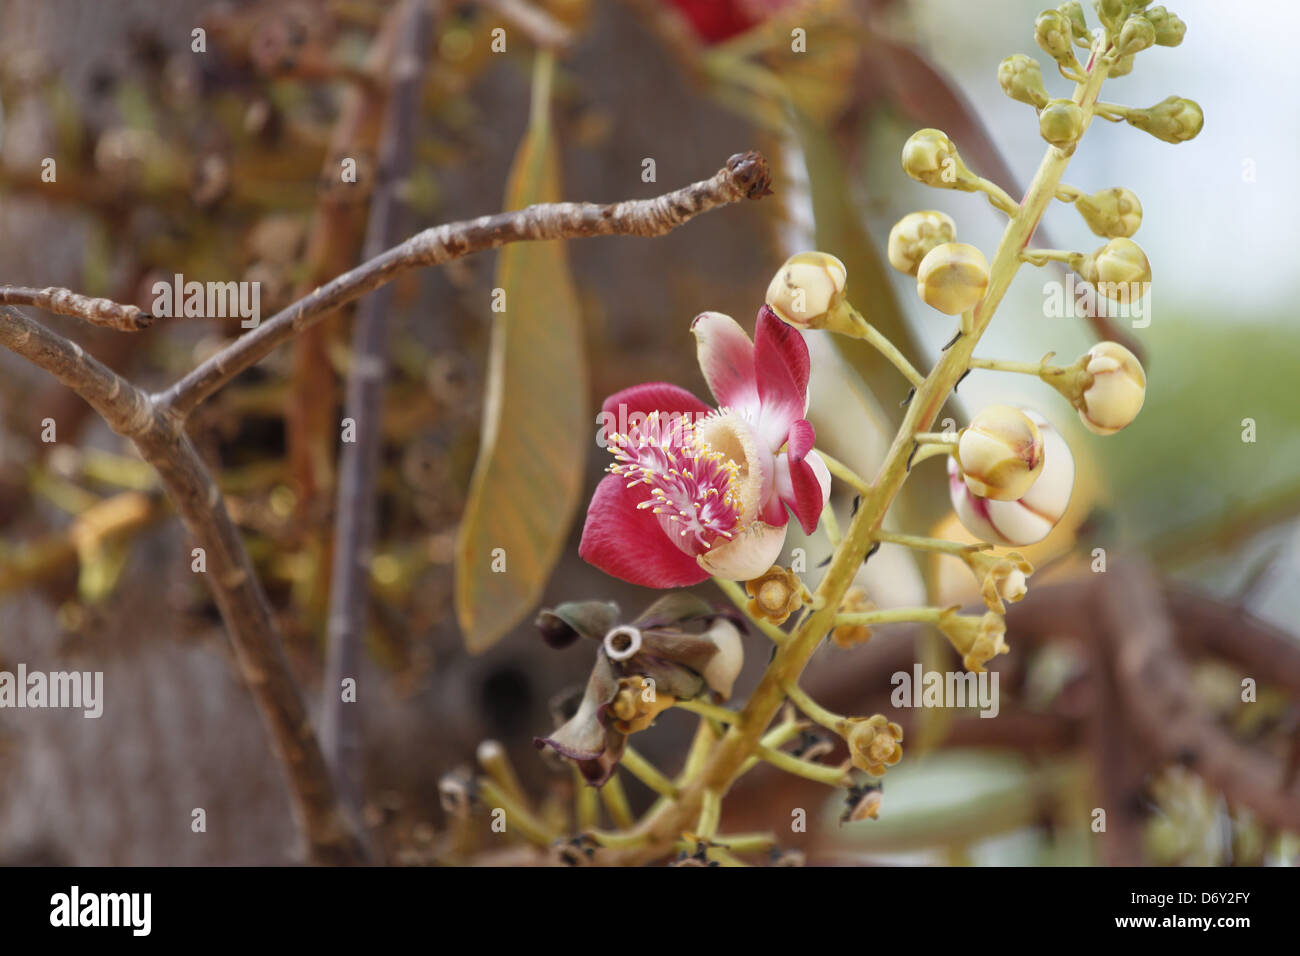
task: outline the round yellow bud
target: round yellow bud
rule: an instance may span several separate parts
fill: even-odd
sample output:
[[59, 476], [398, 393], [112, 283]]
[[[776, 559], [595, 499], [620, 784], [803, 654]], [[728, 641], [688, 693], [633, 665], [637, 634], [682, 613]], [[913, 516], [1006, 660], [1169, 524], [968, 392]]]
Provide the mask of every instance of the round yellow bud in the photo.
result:
[[1132, 71], [1135, 60], [1135, 55], [1131, 55], [1118, 58], [1108, 71], [1108, 78], [1118, 78], [1127, 75]]
[[1084, 427], [1099, 435], [1111, 435], [1124, 428], [1135, 419], [1144, 402], [1146, 383], [1144, 371], [1138, 359], [1132, 352], [1117, 343], [1107, 341], [1094, 346], [1083, 359], [1083, 367], [1093, 380], [1084, 390], [1075, 404]]
[[1028, 492], [1042, 471], [1045, 458], [1043, 438], [1036, 424], [1020, 410], [1006, 405], [991, 405], [982, 410], [960, 434], [956, 456], [966, 487], [976, 496], [1002, 501], [1017, 501]]
[[1049, 97], [1044, 86], [1040, 67], [1037, 61], [1025, 54], [1015, 54], [1005, 58], [1000, 64], [998, 70], [998, 78], [1001, 88], [1008, 97], [1041, 109], [1048, 103]]
[[1072, 34], [1076, 40], [1088, 40], [1090, 36], [1082, 5], [1078, 0], [1069, 0], [1058, 7], [1059, 11], [1066, 16], [1070, 23]]
[[820, 328], [825, 322], [827, 315], [842, 302], [847, 280], [847, 271], [842, 261], [831, 254], [815, 251], [797, 253], [786, 261], [771, 280], [766, 295], [766, 303], [782, 321], [799, 328]]
[[1140, 14], [1129, 17], [1125, 22], [1115, 45], [1116, 50], [1119, 56], [1131, 56], [1153, 46], [1156, 42], [1156, 29], [1150, 20]]
[[1130, 111], [1125, 118], [1128, 123], [1166, 142], [1176, 144], [1193, 139], [1202, 130], [1204, 119], [1202, 109], [1195, 101], [1175, 96], [1170, 96], [1149, 109]]
[[964, 243], [948, 242], [936, 246], [928, 252], [920, 262], [916, 271], [918, 293], [921, 299], [933, 308], [950, 315], [959, 314], [973, 307], [984, 297], [989, 281], [989, 268], [986, 258], [976, 247]]
[[903, 147], [901, 160], [904, 171], [912, 178], [931, 186], [941, 188], [962, 188], [963, 177], [969, 181], [971, 177], [951, 140], [942, 130], [928, 128], [915, 131]]
[[1114, 238], [1081, 260], [1077, 268], [1081, 276], [1094, 285], [1098, 293], [1111, 301], [1124, 304], [1135, 303], [1142, 298], [1151, 280], [1151, 269], [1146, 256], [1138, 244], [1127, 238]]
[[1044, 10], [1037, 18], [1035, 24], [1035, 39], [1042, 50], [1059, 62], [1068, 62], [1073, 60], [1072, 40], [1073, 30], [1070, 18], [1058, 10]]
[[921, 261], [936, 245], [955, 240], [956, 229], [954, 221], [947, 215], [939, 211], [927, 210], [907, 214], [891, 228], [888, 243], [888, 257], [892, 266], [901, 272], [915, 276]]
[[1083, 110], [1070, 99], [1053, 99], [1040, 111], [1040, 133], [1047, 142], [1060, 149], [1065, 149], [1073, 145], [1082, 133], [1085, 125], [1085, 115]]
[[1126, 238], [1132, 236], [1140, 227], [1142, 219], [1142, 207], [1135, 193], [1124, 187], [1107, 188], [1076, 200], [1075, 207], [1095, 234], [1109, 238]]
[[1143, 15], [1154, 27], [1156, 44], [1169, 47], [1176, 47], [1182, 42], [1186, 29], [1185, 23], [1176, 15], [1168, 12], [1164, 6], [1155, 6], [1146, 10]]

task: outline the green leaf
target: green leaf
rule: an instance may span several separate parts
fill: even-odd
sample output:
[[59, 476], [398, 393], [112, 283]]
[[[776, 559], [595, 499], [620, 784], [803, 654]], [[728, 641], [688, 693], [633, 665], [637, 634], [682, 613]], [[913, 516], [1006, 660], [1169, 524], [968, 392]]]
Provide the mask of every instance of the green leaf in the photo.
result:
[[[505, 291], [505, 310], [494, 314], [481, 445], [457, 542], [454, 596], [457, 616], [469, 651], [477, 653], [487, 649], [527, 615], [536, 604], [564, 544], [579, 501], [591, 419], [587, 409], [588, 387], [579, 306], [562, 241], [510, 243], [501, 249], [494, 288]], [[535, 75], [533, 117], [514, 161], [506, 193], [507, 209], [558, 199], [561, 191], [557, 148], [548, 121], [550, 57], [541, 53]]]

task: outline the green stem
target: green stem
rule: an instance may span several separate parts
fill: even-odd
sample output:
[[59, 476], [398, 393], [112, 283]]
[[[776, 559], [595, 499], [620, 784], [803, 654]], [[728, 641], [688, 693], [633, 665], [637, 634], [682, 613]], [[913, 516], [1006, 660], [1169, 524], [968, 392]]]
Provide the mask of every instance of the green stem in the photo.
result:
[[852, 781], [850, 775], [845, 771], [839, 768], [803, 760], [783, 751], [759, 745], [756, 749], [757, 756], [782, 771], [836, 788], [844, 788], [850, 785]]
[[626, 747], [620, 761], [621, 766], [650, 789], [662, 796], [672, 799], [679, 797], [679, 788], [668, 778], [631, 747]]
[[763, 633], [776, 643], [781, 644], [787, 637], [787, 633], [770, 621], [756, 616], [749, 610], [749, 596], [737, 582], [723, 578], [715, 577], [713, 581], [742, 613]]
[[819, 448], [815, 451], [823, 460], [832, 476], [838, 478], [864, 495], [870, 493], [870, 486], [867, 481], [846, 465]]
[[809, 694], [796, 684], [792, 682], [785, 687], [787, 695], [803, 714], [815, 722], [828, 729], [838, 732], [845, 723], [845, 718], [830, 711], [816, 702]]
[[[893, 343], [862, 316], [858, 310], [846, 301], [841, 306], [848, 320], [848, 330], [843, 333], [864, 340], [875, 348], [898, 369], [913, 387], [919, 388], [925, 379]], [[837, 326], [837, 330], [843, 330], [843, 326]]]
[[735, 724], [739, 717], [737, 712], [697, 699], [689, 700], [678, 700], [674, 706], [726, 725]]
[[478, 795], [482, 804], [492, 809], [501, 809], [505, 811], [505, 821], [507, 833], [513, 828], [529, 842], [544, 848], [549, 846], [558, 838], [558, 834], [551, 831], [544, 823], [521, 804], [493, 779], [483, 776], [477, 780]]
[[1064, 371], [1047, 365], [1043, 362], [1033, 363], [1009, 360], [972, 357], [969, 364], [970, 368], [1010, 372], [1038, 376], [1045, 371]]
[[833, 618], [833, 626], [837, 627], [842, 626], [871, 625], [893, 623], [937, 623], [942, 613], [941, 609], [930, 607], [904, 607], [860, 612], [840, 613]]
[[610, 818], [617, 827], [623, 830], [627, 830], [634, 826], [635, 818], [628, 801], [619, 776], [615, 773], [600, 789], [600, 794]]
[[882, 529], [875, 534], [877, 541], [905, 546], [914, 549], [959, 555], [975, 551], [985, 550], [993, 546], [986, 543], [968, 544], [920, 536], [890, 532]]
[[708, 787], [704, 792], [698, 822], [695, 830], [695, 834], [705, 840], [711, 840], [717, 832], [721, 814], [721, 797], [718, 791]]
[[991, 205], [1010, 216], [1015, 216], [1019, 209], [1019, 204], [998, 185], [983, 177], [977, 177], [976, 182], [977, 188], [985, 194]]

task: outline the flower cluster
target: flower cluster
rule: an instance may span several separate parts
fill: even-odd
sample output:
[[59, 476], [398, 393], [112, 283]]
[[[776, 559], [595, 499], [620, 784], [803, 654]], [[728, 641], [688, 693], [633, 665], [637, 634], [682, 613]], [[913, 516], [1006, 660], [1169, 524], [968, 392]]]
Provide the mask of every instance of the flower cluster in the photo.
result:
[[[1143, 222], [1142, 204], [1131, 190], [1117, 185], [1087, 193], [1060, 180], [1091, 120], [1123, 121], [1168, 142], [1186, 142], [1204, 121], [1196, 103], [1173, 96], [1146, 110], [1100, 102], [1096, 95], [1107, 75], [1124, 75], [1146, 49], [1179, 44], [1185, 29], [1176, 16], [1143, 0], [1097, 0], [1102, 29], [1091, 33], [1077, 1], [1041, 13], [1033, 24], [1036, 42], [1076, 88], [1069, 98], [1050, 95], [1039, 62], [1021, 53], [1002, 61], [996, 77], [1006, 95], [1033, 108], [1048, 152], [1021, 202], [967, 166], [954, 143], [941, 129], [920, 129], [905, 142], [900, 161], [908, 176], [935, 188], [981, 193], [1009, 222], [992, 261], [976, 246], [959, 241], [955, 219], [934, 209], [907, 213], [890, 230], [887, 259], [894, 268], [915, 280], [919, 300], [940, 313], [959, 317], [956, 333], [926, 375], [848, 301], [850, 275], [842, 260], [824, 251], [804, 251], [790, 257], [771, 277], [752, 340], [731, 317], [706, 311], [692, 323], [699, 361], [716, 406], [666, 382], [635, 386], [607, 398], [602, 414], [625, 425], [602, 434], [612, 460], [588, 508], [579, 552], [591, 563], [626, 582], [657, 588], [691, 586], [712, 577], [731, 600], [776, 646], [759, 692], [739, 714], [723, 708], [744, 656], [734, 617], [682, 592], [667, 595], [630, 624], [620, 624], [614, 605], [583, 601], [543, 612], [537, 624], [553, 645], [587, 637], [600, 644], [585, 693], [571, 701], [556, 732], [537, 742], [575, 761], [586, 781], [602, 786], [620, 761], [672, 804], [680, 788], [627, 750], [626, 741], [675, 704], [699, 714], [703, 723], [683, 773], [699, 815], [679, 832], [701, 865], [716, 862], [719, 803], [731, 774], [759, 760], [847, 792], [844, 822], [875, 819], [882, 805], [879, 787], [854, 781], [854, 770], [879, 778], [903, 757], [903, 728], [884, 715], [844, 716], [827, 711], [798, 685], [798, 676], [824, 638], [846, 651], [869, 640], [875, 626], [908, 622], [937, 628], [973, 673], [1007, 652], [1006, 605], [1024, 599], [1033, 566], [1016, 548], [1044, 540], [1064, 517], [1074, 486], [1074, 456], [1063, 434], [1039, 410], [997, 403], [981, 408], [956, 432], [926, 432], [957, 384], [973, 369], [1034, 375], [1058, 392], [1094, 435], [1112, 435], [1133, 423], [1145, 401], [1146, 375], [1138, 356], [1119, 342], [1103, 341], [1069, 364], [981, 358], [972, 353], [1018, 268], [1062, 261], [1110, 301], [1143, 296], [1151, 280], [1150, 262], [1133, 238]], [[872, 482], [816, 449], [807, 411], [811, 360], [803, 335], [819, 332], [854, 337], [877, 349], [912, 386], [901, 431]], [[984, 607], [974, 614], [957, 607], [878, 607], [853, 579], [856, 569], [883, 543], [959, 558], [975, 578]], [[913, 468], [931, 456], [946, 457], [952, 509], [978, 545], [888, 530], [890, 505]], [[1089, 253], [1035, 248], [1029, 244], [1048, 204], [1070, 202], [1102, 244]], [[833, 549], [827, 574], [811, 593], [794, 570], [779, 564], [790, 514], [808, 535], [823, 531]], [[832, 475], [859, 493], [843, 536], [830, 503]], [[808, 733], [808, 720], [841, 737], [849, 760], [839, 766], [820, 762], [836, 749], [832, 738]], [[710, 748], [727, 754], [718, 777], [702, 772]]]

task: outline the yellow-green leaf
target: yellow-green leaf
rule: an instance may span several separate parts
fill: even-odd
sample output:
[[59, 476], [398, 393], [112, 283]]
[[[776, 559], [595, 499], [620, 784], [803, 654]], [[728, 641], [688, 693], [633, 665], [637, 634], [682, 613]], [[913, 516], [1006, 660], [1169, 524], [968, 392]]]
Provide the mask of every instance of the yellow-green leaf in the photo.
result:
[[[588, 386], [578, 300], [570, 275], [563, 241], [512, 243], [501, 249], [494, 286], [504, 294], [504, 311], [494, 312], [486, 399], [480, 449], [457, 542], [455, 600], [458, 620], [469, 651], [481, 653], [533, 610], [565, 542], [577, 507], [591, 422], [587, 409]], [[559, 199], [558, 153], [546, 118], [550, 64], [539, 61], [532, 120], [515, 159], [506, 194], [507, 209]]]

